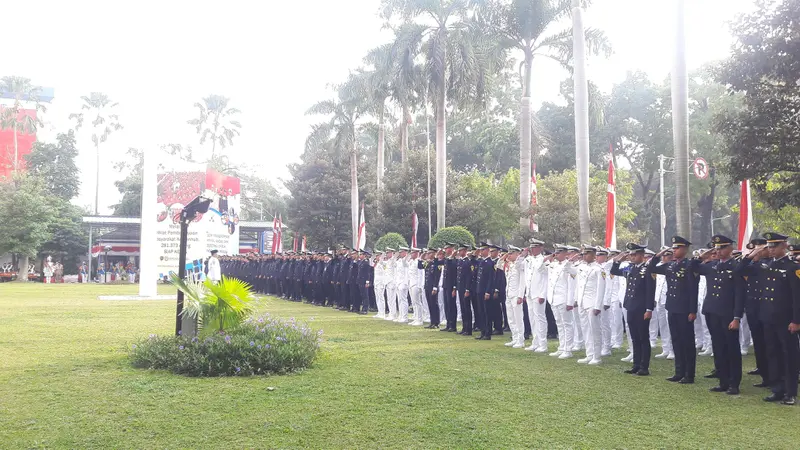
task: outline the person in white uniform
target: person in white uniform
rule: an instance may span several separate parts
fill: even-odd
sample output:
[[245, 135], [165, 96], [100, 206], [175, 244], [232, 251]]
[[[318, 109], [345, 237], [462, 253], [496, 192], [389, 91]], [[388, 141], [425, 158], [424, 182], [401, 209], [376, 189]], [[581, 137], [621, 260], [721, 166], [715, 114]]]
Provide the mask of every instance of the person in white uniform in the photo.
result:
[[[610, 274], [609, 270], [606, 289], [608, 297], [610, 301], [610, 318], [611, 340], [611, 349], [621, 349], [624, 337], [624, 328], [623, 311], [619, 288], [620, 278]], [[621, 252], [616, 249], [608, 249], [608, 256], [611, 260]]]
[[[699, 356], [713, 356], [713, 350], [711, 340], [710, 333], [705, 322], [705, 316], [702, 314], [698, 314], [694, 322], [695, 332], [695, 340], [696, 348], [700, 350]], [[698, 311], [702, 311], [704, 301], [707, 291], [707, 285], [706, 276], [699, 276], [698, 289]], [[703, 251], [699, 249], [694, 252], [695, 257], [698, 257]]]
[[605, 281], [606, 285], [603, 301], [603, 310], [600, 316], [602, 341], [602, 347], [601, 356], [611, 356], [612, 340], [612, 333], [611, 326], [612, 316], [611, 305], [615, 300], [616, 292], [613, 288], [613, 284], [610, 275], [610, 270], [613, 262], [608, 260], [609, 250], [602, 247], [597, 247], [597, 262], [602, 268], [606, 275]]
[[216, 250], [211, 250], [210, 255], [211, 255], [208, 260], [208, 272], [207, 276], [214, 284], [218, 283], [221, 279], [221, 268], [220, 263], [216, 255], [217, 255], [218, 251]]
[[399, 247], [399, 254], [396, 259], [395, 274], [396, 295], [398, 308], [397, 323], [407, 323], [409, 306], [408, 301], [409, 288], [408, 269], [408, 248], [404, 247]]
[[[567, 267], [567, 271], [576, 278], [576, 288], [574, 294], [574, 301], [578, 306], [582, 324], [586, 350], [585, 357], [577, 362], [593, 365], [601, 364], [602, 340], [600, 320], [603, 309], [603, 303], [605, 291], [605, 283], [606, 275], [603, 269], [596, 261], [597, 248], [590, 246], [585, 246], [582, 254], [583, 264]], [[582, 255], [575, 255], [572, 259], [578, 259]]]
[[542, 353], [547, 352], [547, 327], [546, 304], [548, 284], [548, 269], [543, 252], [544, 242], [534, 239], [529, 240], [529, 254], [525, 260], [524, 266], [525, 278], [523, 282], [524, 291], [521, 295], [526, 299], [531, 325], [532, 342], [526, 350]]
[[[584, 327], [579, 312], [578, 304], [573, 301], [575, 297], [574, 294], [576, 287], [576, 277], [571, 274], [569, 281], [569, 300], [573, 307], [572, 311], [573, 315], [573, 330], [574, 334], [573, 339], [573, 346], [572, 351], [576, 352], [584, 349], [584, 340], [583, 331]], [[580, 255], [580, 250], [579, 248], [567, 245], [567, 259], [573, 259], [576, 255]], [[580, 258], [577, 261], [572, 263], [573, 266], [582, 264]]]
[[386, 291], [386, 285], [387, 263], [383, 259], [384, 253], [380, 251], [375, 251], [374, 270], [374, 284], [373, 288], [376, 296], [376, 304], [378, 311], [374, 318], [381, 319], [385, 319], [386, 315], [386, 303], [384, 299]]
[[505, 272], [506, 280], [506, 309], [508, 316], [509, 326], [512, 334], [511, 341], [504, 345], [514, 348], [524, 348], [523, 300], [525, 289], [525, 262], [518, 259], [521, 249], [510, 244], [508, 247], [508, 254], [498, 262], [500, 269]]
[[407, 264], [407, 268], [409, 287], [409, 294], [411, 298], [413, 313], [412, 319], [409, 325], [415, 326], [419, 326], [423, 325], [423, 310], [422, 303], [425, 303], [420, 283], [419, 255], [420, 249], [411, 247], [410, 252], [410, 256]]
[[[653, 312], [649, 330], [649, 335], [651, 348], [655, 348], [659, 332], [661, 337], [662, 353], [655, 355], [655, 358], [666, 358], [672, 360], [674, 359], [671, 336], [668, 324], [666, 307], [667, 289], [666, 276], [658, 274], [656, 277], [656, 289], [655, 293], [656, 297], [656, 306]], [[664, 247], [660, 250], [663, 251], [662, 260], [663, 263], [669, 263], [672, 259], [672, 254], [671, 247]]]
[[397, 266], [395, 257], [394, 256], [395, 249], [387, 247], [385, 251], [384, 261], [386, 262], [386, 270], [385, 277], [386, 281], [385, 288], [389, 311], [384, 320], [392, 321], [396, 321], [398, 316], [397, 309], [397, 301], [396, 303], [397, 294], [395, 272]]
[[569, 281], [571, 277], [566, 269], [571, 263], [566, 260], [567, 250], [565, 246], [555, 245], [554, 254], [547, 257], [545, 262], [548, 270], [547, 281], [547, 290], [546, 297], [551, 307], [557, 327], [559, 343], [557, 351], [549, 354], [552, 356], [556, 356], [562, 359], [572, 358], [573, 338], [574, 334], [573, 323], [573, 306], [569, 297]]

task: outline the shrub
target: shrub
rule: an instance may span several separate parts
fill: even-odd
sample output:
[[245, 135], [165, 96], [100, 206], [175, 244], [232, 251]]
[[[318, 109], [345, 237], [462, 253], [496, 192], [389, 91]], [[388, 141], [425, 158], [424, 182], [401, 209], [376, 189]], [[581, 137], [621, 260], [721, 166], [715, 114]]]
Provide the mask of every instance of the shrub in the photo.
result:
[[254, 308], [255, 297], [249, 284], [236, 278], [222, 277], [221, 281], [215, 283], [208, 279], [203, 282], [188, 282], [179, 278], [176, 274], [170, 273], [171, 282], [185, 294], [183, 314], [198, 321], [201, 337], [237, 327], [246, 318], [251, 314]]
[[462, 244], [475, 245], [475, 241], [473, 235], [466, 228], [459, 226], [441, 228], [432, 238], [428, 244], [428, 248], [442, 248], [447, 242], [457, 244]]
[[134, 367], [147, 369], [168, 370], [174, 373], [190, 376], [239, 376], [279, 374], [294, 372], [310, 367], [316, 357], [321, 340], [322, 331], [315, 332], [305, 324], [297, 323], [294, 319], [284, 320], [267, 316], [248, 319], [228, 332], [216, 332], [204, 338], [177, 336], [160, 336], [152, 335], [133, 344], [129, 351], [129, 358]]
[[396, 250], [400, 247], [408, 247], [407, 242], [403, 236], [398, 233], [388, 233], [378, 239], [374, 246], [374, 250], [383, 251], [388, 247]]

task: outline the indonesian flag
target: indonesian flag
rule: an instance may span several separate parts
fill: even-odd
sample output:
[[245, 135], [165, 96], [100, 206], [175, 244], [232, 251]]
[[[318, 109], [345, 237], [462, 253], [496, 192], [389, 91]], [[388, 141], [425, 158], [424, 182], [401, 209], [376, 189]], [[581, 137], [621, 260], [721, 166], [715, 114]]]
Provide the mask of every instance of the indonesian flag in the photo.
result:
[[278, 226], [277, 237], [278, 241], [277, 246], [277, 253], [283, 253], [282, 238], [282, 219], [281, 215], [279, 215], [278, 220]]
[[417, 245], [417, 241], [418, 221], [418, 217], [415, 211], [413, 211], [412, 216], [412, 226], [411, 247], [416, 249]]
[[293, 252], [297, 253], [298, 249], [298, 236], [296, 231], [293, 240]]
[[362, 201], [360, 218], [358, 230], [358, 236], [356, 249], [360, 250], [364, 250], [366, 245], [366, 228], [364, 210], [364, 205]]
[[745, 247], [750, 240], [753, 231], [752, 210], [749, 180], [745, 180], [741, 182], [740, 210], [738, 230], [738, 249], [741, 250]]
[[272, 254], [273, 254], [277, 253], [278, 247], [279, 238], [278, 225], [278, 219], [276, 215], [273, 220], [272, 247]]
[[301, 248], [301, 252], [306, 252], [307, 250], [306, 246], [307, 238], [305, 235], [302, 238]]
[[[531, 195], [530, 193], [531, 201], [531, 206], [538, 206], [538, 192], [536, 176], [536, 167], [534, 162], [532, 167], [531, 186]], [[529, 223], [529, 228], [531, 232], [538, 232], [539, 230], [538, 224], [536, 223], [533, 215], [530, 216]]]
[[607, 192], [607, 208], [606, 227], [605, 248], [616, 248], [617, 242], [615, 217], [616, 211], [616, 198], [614, 173], [613, 154], [611, 154], [611, 158], [609, 161], [609, 166]]

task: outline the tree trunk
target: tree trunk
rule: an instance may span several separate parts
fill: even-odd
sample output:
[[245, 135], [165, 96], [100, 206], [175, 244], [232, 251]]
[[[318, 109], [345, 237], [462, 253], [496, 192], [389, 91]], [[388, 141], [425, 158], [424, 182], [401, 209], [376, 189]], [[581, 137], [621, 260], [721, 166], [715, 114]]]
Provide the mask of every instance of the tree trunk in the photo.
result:
[[402, 165], [405, 167], [407, 164], [407, 157], [409, 137], [409, 122], [411, 121], [411, 117], [409, 109], [407, 105], [402, 106], [403, 111], [403, 115], [401, 127], [401, 143], [400, 148]]
[[95, 216], [99, 215], [99, 193], [100, 171], [100, 162], [99, 141], [99, 137], [95, 140], [96, 158], [96, 181], [95, 204]]
[[28, 282], [28, 272], [29, 258], [27, 255], [21, 254], [19, 258], [19, 261], [17, 281], [22, 282]]
[[588, 87], [586, 75], [585, 44], [585, 34], [582, 17], [582, 11], [579, 0], [572, 0], [573, 14], [573, 29], [574, 79], [576, 157], [579, 210], [580, 238], [582, 243], [591, 243], [592, 239], [589, 210], [589, 148]]
[[[526, 55], [523, 78], [523, 89], [521, 102], [520, 119], [520, 191], [519, 200], [520, 210], [524, 212], [530, 208], [531, 194], [531, 123], [530, 90], [532, 55]], [[520, 219], [520, 227], [523, 232], [529, 229], [530, 222], [530, 218], [528, 214], [523, 213]]]
[[[446, 66], [443, 67], [437, 85], [437, 94], [435, 111], [436, 117], [436, 182], [437, 230], [443, 229], [446, 225], [446, 178], [447, 174], [446, 141]], [[440, 29], [440, 43], [441, 61], [446, 65], [446, 52], [444, 31]]]
[[674, 64], [671, 79], [672, 112], [673, 124], [674, 164], [676, 186], [676, 216], [677, 234], [691, 240], [691, 225], [688, 172], [689, 168], [688, 96], [688, 77], [685, 53], [685, 33], [684, 0], [678, 0], [676, 6], [676, 30]]
[[384, 165], [385, 159], [385, 139], [384, 116], [383, 106], [379, 114], [378, 132], [377, 155], [377, 188], [378, 194], [376, 198], [377, 200], [377, 210], [380, 211], [381, 202], [380, 203], [383, 186]]
[[359, 203], [358, 180], [357, 161], [357, 149], [355, 139], [354, 140], [350, 156], [351, 188], [351, 201], [352, 235], [352, 248], [357, 248], [358, 242], [359, 213], [358, 209]]

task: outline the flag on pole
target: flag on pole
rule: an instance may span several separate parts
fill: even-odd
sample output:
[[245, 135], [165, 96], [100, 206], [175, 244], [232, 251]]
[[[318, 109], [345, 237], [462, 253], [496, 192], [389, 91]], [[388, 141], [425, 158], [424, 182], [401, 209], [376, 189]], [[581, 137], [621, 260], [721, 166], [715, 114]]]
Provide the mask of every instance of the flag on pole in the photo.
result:
[[307, 242], [307, 237], [304, 235], [302, 238], [301, 248], [301, 252], [306, 252], [307, 250], [306, 244]]
[[279, 235], [278, 228], [278, 220], [277, 216], [274, 216], [273, 220], [272, 239], [272, 254], [276, 254], [278, 250], [278, 239]]
[[298, 249], [298, 235], [296, 231], [293, 240], [293, 252], [296, 253], [297, 253]]
[[[531, 186], [530, 203], [532, 207], [538, 205], [538, 191], [536, 177], [536, 167], [535, 162], [532, 167]], [[536, 223], [533, 215], [530, 216], [529, 223], [529, 228], [531, 232], [538, 232], [539, 230], [538, 224]]]
[[741, 189], [738, 234], [738, 249], [741, 250], [749, 243], [753, 231], [752, 208], [750, 190], [749, 180], [745, 180], [741, 182]]
[[411, 247], [416, 249], [417, 245], [417, 241], [418, 221], [418, 217], [415, 211], [415, 209], [412, 213], [412, 226]]
[[366, 228], [364, 210], [364, 204], [362, 201], [360, 218], [358, 230], [357, 249], [360, 250], [364, 250], [366, 245]]
[[277, 237], [278, 241], [277, 248], [277, 253], [283, 253], [282, 238], [282, 219], [281, 215], [279, 215], [278, 220], [278, 226]]
[[616, 211], [616, 197], [613, 158], [613, 153], [610, 154], [608, 178], [607, 193], [607, 206], [606, 229], [605, 246], [608, 248], [616, 248], [617, 242], [615, 217]]

